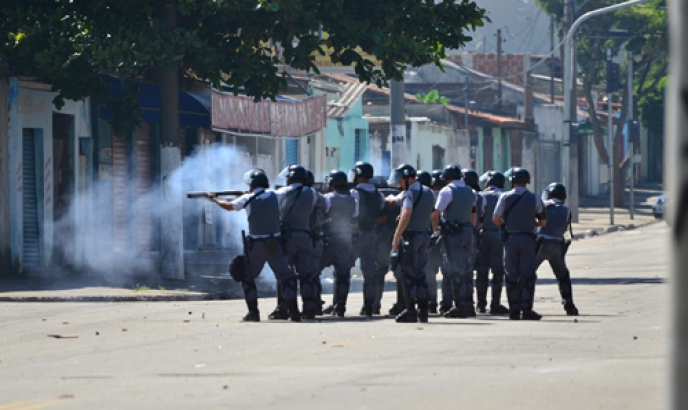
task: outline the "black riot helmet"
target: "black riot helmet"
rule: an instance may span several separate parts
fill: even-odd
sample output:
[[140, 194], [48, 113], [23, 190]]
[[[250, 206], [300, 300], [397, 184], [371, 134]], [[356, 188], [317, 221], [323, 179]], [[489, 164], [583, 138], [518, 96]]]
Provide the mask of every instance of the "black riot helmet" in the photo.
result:
[[353, 174], [353, 178], [360, 177], [369, 178], [367, 179], [373, 178], [374, 174], [374, 169], [372, 165], [368, 162], [358, 161], [351, 170]]
[[297, 165], [290, 165], [287, 170], [286, 181], [287, 179], [287, 184], [292, 185], [290, 184], [297, 183], [307, 183], [307, 173], [305, 168], [301, 166]]
[[498, 171], [490, 171], [487, 173], [487, 177], [486, 186], [494, 186], [500, 188], [504, 188], [504, 187], [506, 180], [505, 175]]
[[250, 188], [256, 188], [261, 187], [266, 189], [269, 188], [269, 180], [264, 170], [259, 168], [255, 168], [245, 173], [244, 178], [245, 182], [249, 185]]
[[442, 187], [445, 185], [445, 181], [443, 175], [443, 170], [441, 169], [436, 169], [431, 172], [432, 180], [432, 187]]
[[470, 187], [479, 192], [481, 189], [479, 185], [479, 176], [476, 170], [470, 169], [463, 169], [462, 171], [465, 184]]
[[430, 173], [426, 171], [419, 171], [417, 174], [417, 180], [423, 185], [430, 187], [432, 186], [432, 177]]
[[451, 164], [445, 167], [443, 173], [443, 177], [445, 181], [452, 180], [459, 180], [462, 178], [463, 174], [459, 165]]
[[560, 200], [565, 201], [567, 197], [566, 189], [564, 185], [560, 183], [552, 182], [554, 183], [549, 184], [546, 190], [548, 198], [555, 198]]
[[515, 167], [511, 169], [510, 182], [513, 184], [511, 185], [518, 184], [528, 185], [531, 181], [531, 177], [529, 172], [527, 169], [519, 167]]
[[308, 187], [312, 187], [314, 185], [315, 181], [314, 175], [312, 171], [309, 169], [307, 168], [305, 169], [306, 173], [306, 182], [303, 184]]
[[[415, 168], [408, 164], [402, 164], [395, 169], [391, 174], [390, 178], [387, 185], [395, 187], [399, 186], [398, 181], [402, 179], [408, 180], [410, 178], [415, 178], [417, 174]], [[408, 185], [404, 189], [408, 189]]]
[[348, 188], [348, 182], [346, 173], [342, 171], [336, 170], [332, 170], [326, 178], [326, 182], [327, 182], [331, 189], [342, 188]]

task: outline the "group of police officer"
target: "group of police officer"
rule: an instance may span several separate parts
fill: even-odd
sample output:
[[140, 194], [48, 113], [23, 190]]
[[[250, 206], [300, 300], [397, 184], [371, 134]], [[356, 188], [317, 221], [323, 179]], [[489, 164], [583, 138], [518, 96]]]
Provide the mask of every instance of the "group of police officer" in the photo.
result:
[[[480, 189], [478, 173], [453, 165], [428, 173], [405, 164], [395, 169], [385, 185], [400, 189], [385, 196], [379, 183], [373, 184], [374, 170], [370, 163], [357, 162], [351, 171], [351, 184], [346, 172], [331, 170], [324, 183], [330, 190], [324, 194], [315, 190], [313, 173], [299, 165], [288, 166], [280, 175], [286, 179], [286, 186], [271, 192], [267, 175], [260, 169], [253, 169], [244, 175], [251, 191], [231, 201], [220, 199], [209, 193], [208, 197], [225, 210], [245, 210], [248, 218], [248, 235], [244, 242], [244, 254], [233, 262], [229, 272], [242, 283], [248, 311], [243, 321], [260, 321], [255, 280], [267, 262], [277, 280], [277, 307], [267, 318], [298, 321], [326, 314], [341, 317], [345, 315], [350, 287], [351, 270], [358, 259], [363, 277], [363, 303], [360, 316], [379, 316], [386, 275], [391, 269], [397, 280], [397, 300], [389, 311], [397, 322], [427, 322], [430, 313], [439, 313], [448, 318], [468, 318], [487, 311], [489, 275], [492, 271], [490, 314], [507, 315], [513, 320], [539, 320], [542, 316], [533, 310], [537, 267], [547, 259], [557, 279], [564, 309], [568, 315], [579, 315], [572, 296], [570, 275], [564, 260], [570, 241], [563, 237], [571, 222], [571, 212], [564, 204], [566, 193], [564, 185], [553, 183], [548, 187], [546, 201], [526, 189], [531, 177], [526, 169], [517, 167], [510, 170], [511, 191], [503, 192], [507, 177], [496, 171], [485, 173], [485, 190]], [[333, 305], [324, 308], [320, 275], [327, 266], [334, 266]], [[437, 274], [441, 270], [443, 276], [440, 303], [438, 303]], [[504, 281], [509, 308], [500, 303]], [[474, 269], [477, 302], [474, 306]], [[300, 311], [297, 299], [299, 289], [302, 302]]]

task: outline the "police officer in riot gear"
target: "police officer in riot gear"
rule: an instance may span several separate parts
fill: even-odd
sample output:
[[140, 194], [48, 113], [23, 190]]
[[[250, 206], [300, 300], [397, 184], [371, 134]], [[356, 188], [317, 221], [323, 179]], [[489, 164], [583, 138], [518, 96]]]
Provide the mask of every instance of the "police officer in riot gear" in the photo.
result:
[[334, 282], [332, 315], [343, 317], [346, 310], [346, 305], [350, 287], [350, 274], [351, 266], [350, 262], [352, 246], [352, 219], [358, 216], [359, 209], [356, 201], [349, 190], [347, 176], [344, 172], [332, 169], [327, 178], [327, 182], [331, 191], [325, 195], [330, 205], [327, 215], [327, 221], [323, 227], [327, 240], [320, 266], [319, 273], [327, 266], [334, 265]]
[[242, 283], [245, 299], [249, 312], [244, 316], [243, 321], [252, 322], [259, 322], [260, 318], [255, 280], [259, 275], [264, 265], [268, 263], [273, 272], [281, 290], [281, 297], [287, 309], [287, 317], [294, 321], [300, 321], [296, 297], [296, 281], [280, 242], [279, 202], [276, 194], [265, 190], [269, 187], [269, 181], [263, 170], [253, 169], [245, 175], [250, 188], [250, 193], [242, 196], [230, 202], [216, 198], [211, 194], [206, 194], [210, 199], [224, 209], [231, 211], [238, 211], [245, 208], [248, 219], [248, 228], [249, 232], [245, 251], [246, 263], [246, 270]]
[[364, 280], [363, 288], [364, 304], [361, 310], [361, 315], [373, 316], [375, 301], [379, 291], [380, 283], [385, 283], [379, 279], [379, 272], [375, 267], [378, 218], [382, 217], [382, 211], [384, 207], [384, 197], [370, 181], [374, 174], [373, 166], [366, 162], [358, 161], [351, 170], [355, 187], [351, 190], [351, 194], [359, 205], [359, 213], [357, 223], [357, 238], [353, 245], [352, 266], [356, 259], [360, 257], [360, 265]]
[[[316, 276], [312, 262], [313, 256], [313, 244], [311, 236], [311, 216], [319, 198], [317, 194], [313, 189], [306, 186], [307, 180], [307, 173], [304, 167], [297, 165], [292, 165], [284, 169], [281, 174], [285, 174], [288, 186], [279, 189], [275, 192], [279, 200], [279, 207], [283, 233], [287, 242], [287, 255], [291, 266], [298, 278], [303, 305], [304, 318], [313, 319], [317, 311], [316, 307], [317, 289], [315, 284]], [[278, 299], [278, 305], [274, 312], [268, 316], [271, 320], [284, 318], [284, 306]]]
[[390, 185], [398, 185], [404, 191], [395, 197], [391, 196], [386, 200], [390, 203], [395, 203], [401, 207], [401, 212], [398, 224], [392, 241], [393, 253], [400, 255], [402, 274], [402, 282], [397, 284], [403, 286], [406, 309], [396, 317], [396, 322], [428, 322], [428, 304], [427, 285], [425, 269], [427, 264], [430, 235], [428, 231], [433, 205], [434, 196], [429, 188], [422, 185], [416, 180], [416, 171], [411, 165], [405, 164], [396, 168], [390, 178]]
[[[395, 204], [385, 203], [383, 211], [383, 223], [378, 225], [377, 233], [378, 237], [376, 248], [376, 268], [379, 281], [376, 298], [374, 306], [374, 314], [379, 314], [381, 306], [381, 299], [384, 291], [385, 277], [392, 267], [390, 263], [390, 254], [392, 249], [391, 245], [400, 212], [400, 208]], [[389, 309], [388, 314], [395, 317], [405, 309], [405, 303], [401, 287], [398, 285], [397, 290], [396, 300], [392, 307]], [[400, 282], [400, 270], [397, 266], [393, 273], [399, 284]]]
[[571, 242], [564, 239], [564, 235], [571, 222], [571, 213], [569, 208], [563, 204], [567, 196], [565, 185], [558, 183], [551, 183], [546, 189], [547, 199], [544, 203], [547, 219], [547, 225], [538, 229], [538, 239], [542, 244], [537, 256], [536, 269], [546, 260], [549, 262], [550, 266], [556, 277], [564, 309], [569, 316], [577, 316], [579, 312], [573, 301], [570, 273], [565, 262], [565, 255]]
[[477, 273], [476, 280], [477, 308], [479, 312], [485, 313], [487, 306], [487, 293], [489, 285], [489, 272], [492, 271], [491, 296], [490, 313], [494, 315], [508, 314], [510, 310], [501, 304], [501, 296], [504, 278], [503, 253], [503, 246], [499, 237], [499, 228], [492, 220], [494, 210], [498, 200], [503, 191], [505, 180], [504, 175], [497, 171], [488, 171], [485, 189], [480, 194], [486, 204], [484, 219], [480, 236], [476, 266]]
[[516, 167], [511, 170], [510, 178], [513, 189], [501, 195], [493, 213], [493, 221], [501, 230], [502, 240], [504, 244], [504, 261], [505, 277], [509, 307], [509, 318], [513, 320], [540, 320], [542, 316], [533, 310], [535, 284], [537, 279], [536, 272], [536, 241], [535, 228], [546, 226], [547, 216], [541, 200], [538, 196], [527, 190], [526, 186], [530, 183], [530, 173], [524, 168]]
[[473, 303], [473, 276], [472, 272], [474, 229], [477, 222], [476, 197], [474, 190], [462, 181], [462, 170], [456, 165], [448, 165], [443, 172], [444, 179], [448, 182], [447, 186], [441, 190], [438, 196], [432, 218], [433, 231], [442, 233], [443, 243], [444, 268], [448, 271], [451, 281], [454, 306], [444, 315], [448, 318], [466, 318], [475, 316], [475, 309]]

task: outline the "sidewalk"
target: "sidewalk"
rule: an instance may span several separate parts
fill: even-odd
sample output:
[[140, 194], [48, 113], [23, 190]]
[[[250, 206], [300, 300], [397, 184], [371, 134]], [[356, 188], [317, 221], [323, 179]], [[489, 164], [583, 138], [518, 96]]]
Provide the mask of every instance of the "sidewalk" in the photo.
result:
[[[0, 279], [0, 302], [77, 302], [190, 301], [235, 298], [242, 298], [242, 288], [231, 279], [207, 280], [168, 281], [158, 278], [134, 278], [123, 284], [109, 284], [71, 274], [66, 276], [53, 273], [51, 280], [37, 277]], [[651, 208], [654, 198], [662, 192], [660, 185], [644, 185], [636, 189], [635, 200], [636, 205], [635, 216], [631, 221], [628, 206], [615, 208], [615, 225], [610, 225], [608, 196], [587, 197], [581, 198], [579, 210], [579, 221], [573, 224], [574, 237], [580, 240], [588, 237], [636, 228], [657, 222], [652, 213]], [[352, 283], [362, 280], [356, 268], [352, 273]], [[388, 275], [388, 281], [393, 281], [392, 275]]]

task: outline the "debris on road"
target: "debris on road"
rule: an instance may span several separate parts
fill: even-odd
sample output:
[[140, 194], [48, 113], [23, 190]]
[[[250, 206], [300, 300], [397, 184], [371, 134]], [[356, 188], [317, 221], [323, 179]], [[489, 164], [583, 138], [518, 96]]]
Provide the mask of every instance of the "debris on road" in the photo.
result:
[[76, 334], [49, 334], [46, 336], [59, 339], [68, 338], [76, 338], [80, 337]]

